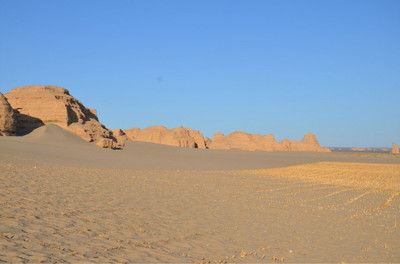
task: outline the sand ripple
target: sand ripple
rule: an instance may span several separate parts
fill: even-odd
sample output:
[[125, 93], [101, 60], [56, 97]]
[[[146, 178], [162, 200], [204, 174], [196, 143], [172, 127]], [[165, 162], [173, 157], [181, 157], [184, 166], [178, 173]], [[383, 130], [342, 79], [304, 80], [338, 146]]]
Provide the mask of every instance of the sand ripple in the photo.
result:
[[277, 169], [250, 171], [216, 171], [212, 172], [186, 171], [153, 171], [109, 170], [0, 164], [0, 261], [13, 262], [80, 262], [85, 261], [108, 262], [323, 262], [400, 262], [400, 242], [399, 219], [400, 215], [399, 174], [399, 165], [318, 163]]

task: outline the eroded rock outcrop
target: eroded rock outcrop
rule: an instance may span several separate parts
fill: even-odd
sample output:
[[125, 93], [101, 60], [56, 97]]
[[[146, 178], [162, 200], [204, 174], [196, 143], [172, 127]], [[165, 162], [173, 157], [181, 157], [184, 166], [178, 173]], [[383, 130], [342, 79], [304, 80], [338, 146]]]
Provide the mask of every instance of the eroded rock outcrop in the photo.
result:
[[16, 134], [16, 124], [15, 113], [14, 111], [7, 100], [1, 92], [0, 95], [0, 136], [11, 136]]
[[117, 148], [121, 147], [125, 144], [114, 137], [112, 132], [99, 122], [96, 111], [85, 107], [82, 103], [70, 95], [68, 90], [64, 88], [55, 86], [27, 86], [15, 88], [5, 95], [12, 108], [16, 109], [17, 131], [28, 131], [46, 124], [55, 124], [78, 135], [87, 141], [92, 142], [103, 148]]
[[400, 153], [398, 145], [394, 142], [393, 141], [392, 149], [391, 153], [394, 154], [399, 154]]
[[324, 148], [319, 145], [318, 141], [314, 135], [310, 133], [305, 135], [302, 141], [289, 140], [285, 139], [279, 143], [275, 140], [273, 135], [263, 135], [253, 134], [237, 131], [239, 132], [234, 132], [226, 136], [219, 132], [215, 134], [211, 143], [209, 146], [210, 149], [235, 149], [253, 151], [309, 151], [326, 152], [330, 152], [329, 148]]
[[163, 126], [154, 126], [143, 129], [136, 128], [128, 129], [123, 131], [126, 135], [127, 139], [139, 141], [156, 143], [188, 148], [200, 148], [205, 149], [206, 147], [205, 141], [202, 133], [198, 131], [192, 130], [188, 128], [183, 128], [182, 126], [177, 128], [169, 129]]
[[206, 148], [209, 148], [210, 144], [211, 146], [212, 140], [210, 138], [206, 137], [204, 140]]
[[117, 140], [119, 142], [124, 142], [128, 139], [126, 134], [125, 133], [122, 129], [114, 129], [116, 130], [111, 130], [114, 136]]

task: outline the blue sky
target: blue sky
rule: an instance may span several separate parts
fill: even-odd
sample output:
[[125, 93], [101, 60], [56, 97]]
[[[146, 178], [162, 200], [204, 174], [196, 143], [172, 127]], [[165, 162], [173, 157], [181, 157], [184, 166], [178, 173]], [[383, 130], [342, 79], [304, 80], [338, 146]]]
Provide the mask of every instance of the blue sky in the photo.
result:
[[323, 146], [389, 147], [394, 140], [400, 143], [400, 1], [341, 0], [330, 1], [288, 0], [236, 1], [181, 1], [165, 0], [76, 1], [70, 0], [44, 1], [0, 0], [0, 91], [5, 93], [15, 87], [27, 85], [57, 85], [66, 88], [87, 107], [96, 108], [101, 122], [110, 128], [125, 128], [162, 125], [172, 128], [181, 125], [199, 130], [211, 138], [215, 132], [230, 133], [237, 130], [261, 134], [273, 134], [278, 141], [285, 138], [300, 140], [308, 131], [315, 134]]

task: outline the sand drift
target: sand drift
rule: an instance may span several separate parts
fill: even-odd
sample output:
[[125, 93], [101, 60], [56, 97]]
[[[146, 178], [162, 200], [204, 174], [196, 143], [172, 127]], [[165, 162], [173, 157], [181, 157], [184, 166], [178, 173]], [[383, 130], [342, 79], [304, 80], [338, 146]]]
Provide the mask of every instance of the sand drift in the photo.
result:
[[42, 127], [23, 137], [0, 137], [0, 261], [15, 262], [223, 262], [400, 262], [400, 160], [398, 156], [387, 154], [374, 155], [298, 152], [256, 152], [225, 150], [187, 149], [156, 144], [128, 141], [124, 150], [101, 149], [58, 127], [49, 125]]

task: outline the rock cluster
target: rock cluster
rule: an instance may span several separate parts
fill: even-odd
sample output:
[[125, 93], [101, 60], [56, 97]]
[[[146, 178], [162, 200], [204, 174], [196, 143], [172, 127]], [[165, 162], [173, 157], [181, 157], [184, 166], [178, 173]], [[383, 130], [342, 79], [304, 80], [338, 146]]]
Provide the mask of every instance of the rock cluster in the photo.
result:
[[392, 149], [391, 153], [394, 154], [399, 154], [400, 153], [398, 145], [394, 142], [393, 141]]
[[116, 139], [111, 131], [99, 122], [96, 111], [85, 107], [82, 103], [70, 95], [68, 90], [57, 86], [26, 86], [13, 89], [5, 95], [9, 103], [16, 113], [17, 129], [20, 132], [31, 130], [46, 124], [55, 124], [65, 129], [70, 131], [88, 141], [93, 142], [99, 146], [105, 148], [118, 148], [123, 147], [124, 143]]
[[[3, 96], [0, 92], [0, 135], [14, 135], [18, 132], [30, 131], [47, 124], [55, 124], [62, 128], [72, 132], [89, 142], [93, 142], [102, 148], [123, 148], [125, 139], [163, 144], [186, 148], [235, 149], [255, 151], [255, 150], [270, 151], [307, 151], [330, 152], [328, 148], [321, 147], [313, 134], [306, 134], [302, 141], [286, 140], [277, 143], [272, 135], [260, 135], [241, 132], [235, 132], [226, 136], [221, 133], [216, 133], [212, 139], [204, 138], [203, 134], [198, 131], [182, 127], [170, 129], [163, 126], [154, 126], [143, 129], [133, 128], [126, 130], [110, 130], [98, 121], [97, 110], [87, 108], [79, 101], [70, 95], [68, 90], [57, 86], [42, 86], [36, 85], [15, 88]], [[398, 147], [394, 143], [392, 153], [398, 153]]]
[[235, 149], [253, 151], [303, 151], [330, 152], [329, 148], [324, 148], [319, 145], [318, 141], [314, 135], [310, 133], [305, 135], [302, 141], [289, 140], [285, 139], [279, 143], [275, 140], [273, 135], [264, 135], [252, 134], [244, 132], [235, 132], [225, 136], [219, 132], [215, 134], [211, 143], [209, 146], [210, 149]]
[[169, 129], [163, 126], [152, 126], [144, 129], [134, 128], [122, 131], [125, 135], [127, 139], [132, 140], [155, 143], [187, 148], [198, 148], [205, 149], [206, 147], [205, 138], [204, 140], [203, 134], [198, 131], [189, 129], [190, 128], [184, 128], [181, 126], [177, 128]]
[[0, 136], [11, 136], [16, 134], [17, 129], [16, 125], [15, 112], [10, 105], [7, 100], [1, 92], [0, 94]]
[[202, 133], [188, 128], [179, 127], [173, 129], [169, 129], [163, 126], [154, 126], [143, 129], [137, 128], [133, 128], [125, 130], [118, 129], [112, 131], [117, 138], [162, 144], [188, 148], [233, 149], [253, 151], [259, 150], [262, 151], [305, 151], [330, 152], [330, 148], [324, 148], [319, 145], [318, 141], [314, 135], [310, 133], [305, 135], [302, 141], [288, 140], [286, 139], [280, 142], [276, 142], [273, 135], [263, 135], [251, 134], [244, 132], [235, 132], [226, 136], [219, 132], [215, 134], [212, 140], [208, 137], [204, 138]]

